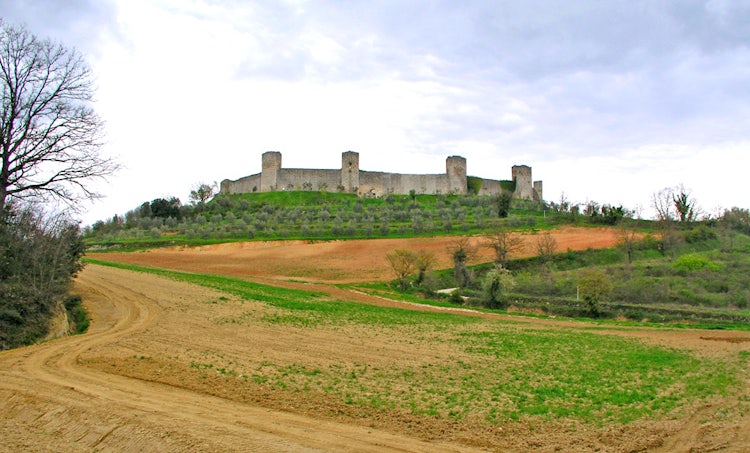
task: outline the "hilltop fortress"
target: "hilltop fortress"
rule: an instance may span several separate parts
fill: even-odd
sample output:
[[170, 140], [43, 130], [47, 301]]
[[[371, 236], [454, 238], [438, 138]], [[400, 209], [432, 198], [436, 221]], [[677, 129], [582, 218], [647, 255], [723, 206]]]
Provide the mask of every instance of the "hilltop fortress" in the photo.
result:
[[269, 151], [262, 154], [262, 172], [235, 180], [222, 180], [220, 189], [221, 193], [230, 194], [290, 190], [316, 190], [334, 192], [356, 193], [361, 197], [377, 197], [390, 194], [408, 194], [412, 191], [418, 194], [468, 194], [470, 185], [473, 192], [483, 195], [494, 195], [506, 191], [511, 192], [516, 199], [542, 200], [542, 181], [532, 182], [531, 167], [524, 165], [512, 166], [512, 181], [506, 181], [467, 177], [466, 159], [460, 156], [451, 156], [446, 159], [446, 174], [407, 174], [364, 171], [359, 168], [359, 153], [351, 151], [343, 152], [341, 169], [292, 169], [282, 168], [281, 152]]

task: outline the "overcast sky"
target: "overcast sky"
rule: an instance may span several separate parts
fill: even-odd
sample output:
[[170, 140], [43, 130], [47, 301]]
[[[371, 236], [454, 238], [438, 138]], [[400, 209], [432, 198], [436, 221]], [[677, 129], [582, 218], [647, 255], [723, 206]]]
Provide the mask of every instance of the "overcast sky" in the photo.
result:
[[640, 209], [647, 218], [651, 195], [664, 187], [684, 184], [707, 213], [728, 206], [750, 207], [747, 178], [750, 159], [750, 1], [653, 1], [355, 1], [67, 0], [0, 0], [0, 16], [9, 23], [26, 25], [37, 36], [48, 37], [83, 52], [97, 77], [97, 111], [106, 122], [107, 143], [103, 153], [118, 158], [125, 168], [97, 189], [107, 198], [87, 206], [84, 224], [120, 214], [156, 197], [176, 196], [186, 203], [193, 184], [233, 179], [260, 172], [263, 151], [282, 151], [284, 168], [339, 168], [342, 151], [358, 151], [362, 170], [442, 174], [447, 155], [465, 156], [469, 175], [508, 180], [514, 163], [532, 166], [534, 180], [543, 180], [545, 200], [558, 201], [563, 193], [572, 202], [596, 201]]

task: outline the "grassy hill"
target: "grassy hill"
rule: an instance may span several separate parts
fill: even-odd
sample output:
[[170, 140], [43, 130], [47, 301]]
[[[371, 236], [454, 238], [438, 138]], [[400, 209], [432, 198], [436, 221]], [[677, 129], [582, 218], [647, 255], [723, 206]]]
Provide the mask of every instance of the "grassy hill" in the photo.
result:
[[499, 216], [501, 201], [496, 197], [472, 195], [392, 195], [382, 198], [359, 198], [353, 194], [306, 191], [291, 191], [215, 196], [208, 204], [181, 206], [177, 200], [173, 209], [158, 213], [152, 212], [147, 203], [123, 215], [97, 222], [86, 231], [86, 243], [92, 247], [141, 247], [183, 244], [194, 244], [259, 239], [269, 240], [286, 239], [305, 239], [324, 240], [350, 238], [407, 237], [453, 234], [474, 234], [492, 231], [501, 225], [515, 229], [547, 228], [559, 223], [575, 221], [600, 223], [609, 220], [602, 217], [572, 216], [567, 213], [555, 213], [542, 203], [523, 200], [513, 200], [508, 216]]
[[[89, 248], [124, 250], [132, 248], [182, 244], [193, 245], [233, 241], [295, 239], [318, 240], [449, 235], [485, 235], [501, 230], [543, 231], [563, 225], [609, 225], [620, 229], [623, 240], [618, 248], [577, 252], [553, 249], [551, 254], [503, 262], [506, 279], [495, 283], [494, 295], [489, 293], [490, 277], [498, 279], [495, 262], [468, 268], [460, 279], [456, 268], [433, 271], [423, 278], [413, 272], [398, 286], [415, 296], [436, 299], [438, 289], [460, 287], [450, 298], [459, 304], [576, 317], [611, 318], [656, 322], [689, 322], [711, 325], [744, 327], [750, 320], [750, 282], [750, 239], [747, 222], [736, 222], [738, 216], [695, 222], [671, 222], [667, 224], [631, 219], [622, 207], [590, 205], [583, 209], [561, 210], [554, 205], [514, 200], [506, 218], [501, 216], [500, 198], [472, 195], [394, 195], [378, 199], [359, 198], [352, 194], [302, 191], [218, 196], [205, 205], [175, 206], [168, 217], [143, 207], [95, 226], [86, 233]], [[387, 290], [374, 284], [375, 290]]]

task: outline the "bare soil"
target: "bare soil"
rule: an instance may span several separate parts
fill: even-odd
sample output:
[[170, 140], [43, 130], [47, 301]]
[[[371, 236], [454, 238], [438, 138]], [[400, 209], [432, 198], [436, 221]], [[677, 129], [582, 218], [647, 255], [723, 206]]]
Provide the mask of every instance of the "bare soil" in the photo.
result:
[[[232, 243], [195, 247], [174, 247], [153, 249], [135, 253], [91, 253], [89, 257], [122, 262], [189, 271], [257, 278], [288, 279], [312, 282], [340, 283], [388, 280], [394, 278], [385, 256], [397, 249], [424, 250], [435, 254], [438, 269], [452, 266], [450, 249], [459, 238], [448, 236], [401, 239], [346, 240], [328, 241], [261, 241]], [[618, 241], [617, 230], [609, 228], [567, 228], [551, 231], [559, 251], [609, 247], [614, 246]], [[483, 244], [487, 241], [481, 237], [471, 237], [470, 242], [476, 250], [468, 264], [487, 262], [494, 259], [494, 252]], [[525, 247], [516, 253], [515, 257], [531, 256], [535, 254], [536, 233], [520, 234], [524, 241]]]
[[[601, 428], [572, 423], [511, 423], [490, 428], [485, 423], [453, 422], [397, 411], [372, 412], [338, 402], [316, 392], [301, 393], [248, 384], [242, 376], [271, 362], [297, 364], [309, 367], [365, 363], [384, 366], [397, 360], [417, 364], [448, 358], [459, 359], [455, 351], [413, 342], [407, 333], [376, 331], [367, 336], [343, 326], [335, 329], [298, 329], [258, 322], [240, 325], [222, 320], [262, 317], [270, 308], [262, 304], [250, 304], [215, 291], [146, 274], [89, 265], [74, 284], [92, 318], [91, 330], [83, 335], [63, 338], [0, 354], [0, 451], [592, 451], [750, 451], [750, 388], [740, 396], [693, 404], [682, 417]], [[394, 301], [339, 288], [332, 283], [392, 278], [382, 256], [396, 248], [429, 249], [440, 257], [451, 244], [451, 237], [401, 240], [233, 244], [191, 249], [177, 248], [127, 254], [109, 254], [95, 257], [175, 269], [234, 275], [284, 286], [320, 290], [337, 299], [423, 310], [444, 309]], [[595, 332], [634, 337], [701, 356], [726, 357], [750, 350], [750, 334], [745, 332], [627, 328], [612, 328]], [[612, 245], [617, 237], [610, 229], [557, 232], [558, 245], [572, 249]], [[588, 329], [585, 323], [527, 318], [454, 310], [458, 313], [517, 321], [522, 328]], [[237, 376], [218, 372], [219, 368], [237, 370]]]

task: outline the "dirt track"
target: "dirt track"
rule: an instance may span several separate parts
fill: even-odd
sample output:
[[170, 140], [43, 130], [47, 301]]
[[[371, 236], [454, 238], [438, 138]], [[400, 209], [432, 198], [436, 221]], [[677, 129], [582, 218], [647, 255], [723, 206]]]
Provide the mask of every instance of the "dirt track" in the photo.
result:
[[113, 365], [144, 353], [153, 346], [138, 339], [166, 326], [163, 307], [178, 306], [188, 300], [216, 299], [222, 295], [194, 287], [149, 276], [92, 266], [84, 272], [77, 289], [85, 295], [87, 306], [94, 315], [92, 330], [86, 335], [66, 338], [36, 346], [3, 353], [0, 357], [3, 424], [0, 433], [4, 451], [88, 451], [92, 450], [145, 451], [357, 451], [379, 450], [420, 451], [463, 451], [465, 447], [439, 443], [428, 443], [415, 438], [339, 422], [325, 421], [184, 389], [177, 385], [165, 385], [101, 370], [91, 364], [100, 362], [102, 355]]
[[[315, 394], [297, 395], [260, 388], [251, 390], [239, 380], [200, 370], [202, 362], [231, 367], [244, 373], [267, 362], [296, 363], [302, 358], [319, 366], [335, 356], [338, 362], [386, 364], [395, 359], [414, 361], [437, 356], [452, 357], [455, 351], [420, 350], [407, 338], [364, 336], [346, 330], [299, 332], [261, 324], [243, 328], [220, 320], [239, 314], [254, 317], [263, 316], [264, 307], [246, 304], [217, 292], [148, 275], [89, 265], [75, 284], [94, 320], [86, 335], [60, 339], [27, 348], [0, 353], [0, 448], [9, 451], [464, 451], [483, 449], [590, 451], [750, 451], [750, 417], [736, 400], [719, 400], [696, 407], [694, 415], [683, 420], [649, 421], [616, 430], [598, 431], [582, 426], [564, 431], [555, 426], [516, 426], [488, 433], [469, 424], [449, 430], [432, 420], [400, 414], [373, 420]], [[340, 243], [298, 244], [316, 250], [300, 259], [281, 246], [263, 245], [254, 260], [253, 246], [233, 245], [192, 251], [178, 249], [137, 254], [107, 255], [151, 265], [241, 275], [250, 268], [255, 276], [280, 285], [301, 287], [332, 293], [334, 297], [386, 305], [406, 305], [351, 292], [320, 282], [333, 279], [350, 280], [356, 275], [337, 271], [317, 280], [313, 271], [336, 260], [325, 261], [318, 246], [339, 247]], [[700, 355], [727, 356], [750, 350], [748, 333], [633, 329], [613, 330], [601, 333], [633, 336]], [[356, 252], [372, 261], [388, 248], [426, 247], [405, 241], [388, 244], [358, 244]], [[577, 323], [523, 319], [530, 329], [557, 325], [576, 328]], [[274, 254], [288, 258], [273, 272], [261, 264], [272, 262]], [[377, 267], [381, 279], [388, 275], [385, 265]], [[279, 281], [290, 277], [314, 283]], [[444, 250], [447, 244], [439, 242], [433, 249]]]

